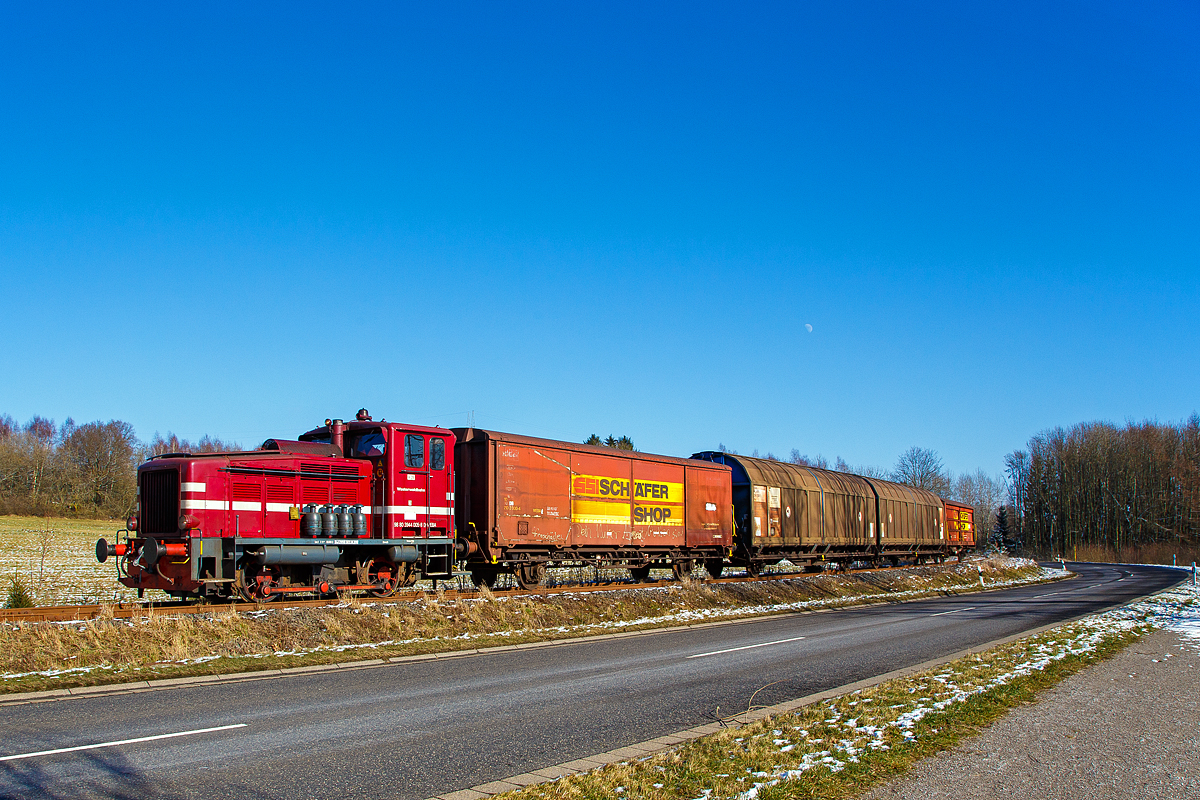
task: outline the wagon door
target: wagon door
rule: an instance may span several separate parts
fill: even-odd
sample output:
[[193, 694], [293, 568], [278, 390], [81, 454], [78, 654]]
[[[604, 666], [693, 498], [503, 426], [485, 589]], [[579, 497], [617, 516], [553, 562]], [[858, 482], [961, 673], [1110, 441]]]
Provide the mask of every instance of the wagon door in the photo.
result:
[[732, 500], [728, 472], [692, 467], [687, 467], [685, 471], [686, 533], [686, 544], [690, 547], [716, 546], [729, 547], [732, 543]]
[[767, 510], [767, 487], [760, 485], [752, 485], [751, 526], [753, 533], [753, 546], [761, 546], [762, 542], [760, 540], [765, 534], [768, 529], [767, 522], [768, 517]]

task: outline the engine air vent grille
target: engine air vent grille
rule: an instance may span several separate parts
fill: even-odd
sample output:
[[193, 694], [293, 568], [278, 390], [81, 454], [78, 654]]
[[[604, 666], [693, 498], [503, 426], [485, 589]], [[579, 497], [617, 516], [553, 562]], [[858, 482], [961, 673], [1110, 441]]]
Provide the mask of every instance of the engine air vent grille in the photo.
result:
[[245, 483], [240, 483], [234, 482], [231, 488], [231, 499], [237, 501], [247, 501], [256, 502], [261, 500], [261, 487], [259, 484]]
[[302, 487], [302, 502], [307, 503], [325, 503], [330, 501], [330, 489], [328, 484], [317, 483], [313, 482], [305, 482]]
[[178, 529], [179, 507], [179, 472], [173, 469], [143, 471], [141, 475], [139, 488], [141, 533], [152, 534], [175, 533]]
[[294, 489], [290, 486], [268, 485], [266, 488], [267, 501], [279, 503], [292, 503], [294, 500]]
[[303, 462], [301, 465], [301, 470], [303, 473], [329, 475], [330, 473], [330, 464], [326, 464]]

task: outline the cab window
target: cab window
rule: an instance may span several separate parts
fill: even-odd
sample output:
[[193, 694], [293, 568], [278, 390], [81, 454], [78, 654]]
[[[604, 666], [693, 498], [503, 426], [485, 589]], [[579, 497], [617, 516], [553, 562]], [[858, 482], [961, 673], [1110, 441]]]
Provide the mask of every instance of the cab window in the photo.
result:
[[420, 468], [424, 466], [424, 441], [422, 436], [409, 434], [405, 438], [404, 462], [406, 467], [411, 467]]
[[374, 432], [365, 434], [352, 442], [349, 449], [352, 455], [356, 457], [370, 458], [382, 456], [386, 449], [386, 441], [382, 433]]
[[438, 438], [431, 438], [430, 443], [430, 468], [434, 470], [440, 470], [444, 468], [445, 464], [445, 440]]

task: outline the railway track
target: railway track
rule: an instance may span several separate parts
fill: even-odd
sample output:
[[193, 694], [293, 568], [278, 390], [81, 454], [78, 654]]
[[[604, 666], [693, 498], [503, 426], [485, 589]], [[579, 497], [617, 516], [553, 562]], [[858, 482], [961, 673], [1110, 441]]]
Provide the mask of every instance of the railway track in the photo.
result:
[[[203, 614], [226, 610], [245, 612], [256, 610], [336, 606], [346, 601], [341, 597], [304, 600], [265, 602], [188, 603], [177, 601], [58, 606], [10, 609], [0, 609], [0, 623], [69, 622], [82, 622], [104, 617], [127, 619], [154, 613], [185, 614]], [[498, 597], [531, 596], [627, 590], [631, 588], [649, 588], [679, 584], [677, 580], [667, 579], [634, 582], [627, 580], [606, 582], [566, 584], [528, 589], [494, 589], [489, 593]], [[766, 573], [757, 577], [741, 576], [704, 579], [707, 584], [722, 584], [764, 582], [816, 574], [811, 572], [791, 571]], [[387, 598], [358, 597], [368, 602], [403, 602], [421, 597], [430, 590], [421, 588], [404, 589]], [[445, 598], [477, 598], [481, 592], [460, 587], [440, 590]], [[915, 565], [869, 568], [850, 570], [855, 574], [913, 569]]]

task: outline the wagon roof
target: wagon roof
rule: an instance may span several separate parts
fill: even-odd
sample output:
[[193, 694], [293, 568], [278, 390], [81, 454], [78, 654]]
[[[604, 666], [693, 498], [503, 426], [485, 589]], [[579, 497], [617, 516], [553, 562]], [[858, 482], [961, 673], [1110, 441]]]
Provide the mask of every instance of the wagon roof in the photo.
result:
[[657, 463], [674, 464], [687, 467], [705, 469], [715, 469], [728, 472], [730, 468], [724, 464], [709, 463], [672, 456], [623, 450], [602, 446], [596, 446], [527, 436], [475, 428], [452, 428], [451, 431], [455, 436], [458, 443], [487, 440], [547, 448], [554, 448], [593, 455], [626, 458]]
[[938, 496], [928, 491], [889, 481], [814, 467], [727, 453], [710, 451], [696, 454], [694, 458], [719, 458], [726, 462], [735, 462], [751, 483], [756, 484], [808, 490], [833, 489], [849, 495], [873, 496], [876, 491], [883, 498], [938, 505], [942, 502]]

